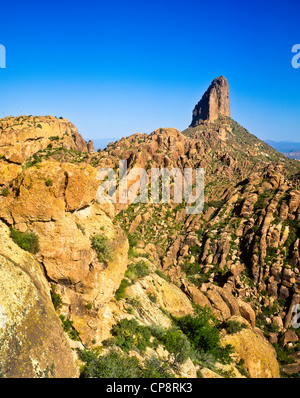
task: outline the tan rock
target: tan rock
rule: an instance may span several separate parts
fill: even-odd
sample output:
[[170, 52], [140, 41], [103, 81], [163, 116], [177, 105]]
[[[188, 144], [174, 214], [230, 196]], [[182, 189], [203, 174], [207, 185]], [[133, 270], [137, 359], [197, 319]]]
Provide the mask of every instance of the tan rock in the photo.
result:
[[255, 313], [251, 306], [247, 303], [238, 298], [237, 301], [239, 306], [239, 310], [242, 317], [246, 319], [254, 328], [255, 324]]
[[61, 378], [78, 377], [79, 372], [75, 364], [71, 348], [63, 331], [60, 320], [55, 312], [50, 296], [49, 286], [41, 268], [32, 255], [25, 252], [9, 239], [9, 229], [0, 220], [0, 304], [2, 319], [0, 330], [0, 353], [1, 371], [7, 377], [50, 377]]
[[222, 321], [226, 320], [227, 319], [231, 316], [230, 310], [229, 308], [218, 292], [213, 289], [209, 289], [206, 293], [207, 298], [208, 298], [211, 303], [211, 305], [218, 319]]

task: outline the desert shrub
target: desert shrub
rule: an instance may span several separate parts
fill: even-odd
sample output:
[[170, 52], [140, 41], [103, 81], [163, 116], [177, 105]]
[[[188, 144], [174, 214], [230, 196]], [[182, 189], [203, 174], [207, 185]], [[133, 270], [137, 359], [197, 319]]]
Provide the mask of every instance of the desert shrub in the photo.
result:
[[277, 358], [278, 362], [282, 365], [294, 363], [296, 362], [295, 359], [290, 356], [293, 353], [293, 349], [288, 347], [289, 346], [283, 346], [277, 343], [274, 343], [273, 345], [275, 349], [277, 354]]
[[46, 186], [49, 187], [53, 185], [53, 181], [51, 179], [47, 179], [45, 182]]
[[151, 337], [151, 333], [149, 328], [145, 326], [139, 325], [135, 319], [125, 319], [127, 318], [121, 320], [116, 324], [112, 327], [111, 331], [113, 338], [105, 341], [105, 345], [115, 345], [121, 348], [125, 353], [136, 348], [143, 352], [148, 347], [146, 346], [151, 346], [150, 337]]
[[126, 289], [130, 284], [129, 280], [124, 278], [121, 282], [119, 287], [115, 293], [115, 297], [118, 301], [124, 298], [125, 298], [126, 294]]
[[79, 339], [80, 341], [79, 334], [77, 331], [73, 326], [73, 321], [72, 321], [69, 319], [65, 318], [65, 316], [61, 315], [60, 316], [60, 317], [64, 331], [67, 333], [72, 340], [79, 341]]
[[268, 205], [270, 198], [270, 193], [269, 195], [268, 191], [266, 191], [264, 192], [258, 196], [256, 203], [254, 205], [254, 210], [260, 210], [265, 209]]
[[190, 343], [186, 335], [180, 330], [169, 329], [161, 338], [161, 341], [167, 350], [174, 355], [175, 362], [183, 363], [190, 356], [191, 352], [191, 348]]
[[1, 195], [5, 197], [9, 195], [9, 189], [10, 188], [6, 187], [2, 189]]
[[100, 355], [99, 349], [92, 349], [90, 350], [85, 350], [79, 351], [79, 358], [84, 364], [81, 369], [80, 377], [83, 378], [171, 378], [175, 376], [169, 372], [167, 363], [154, 356], [149, 359], [146, 359], [143, 367], [135, 356], [130, 357], [116, 350], [110, 350], [108, 354], [104, 355]]
[[225, 203], [225, 201], [223, 200], [212, 200], [207, 202], [208, 207], [213, 207], [217, 209], [220, 209]]
[[237, 321], [231, 320], [227, 320], [224, 324], [225, 329], [228, 334], [234, 334], [240, 332], [242, 329], [247, 328], [247, 325], [243, 323], [241, 323]]
[[85, 363], [81, 370], [81, 377], [84, 378], [138, 378], [142, 376], [142, 369], [136, 357], [130, 357], [114, 350], [112, 350], [107, 354], [103, 356], [99, 355], [98, 351], [93, 349], [88, 351], [86, 350], [79, 352], [79, 356], [81, 360]]
[[91, 239], [91, 244], [92, 248], [96, 251], [99, 261], [103, 262], [108, 261], [112, 261], [112, 254], [113, 250], [108, 238], [102, 234], [96, 234], [98, 235], [94, 235]]
[[35, 254], [39, 251], [39, 247], [38, 236], [34, 233], [24, 233], [13, 228], [11, 228], [10, 238], [21, 248], [26, 251], [31, 252], [29, 253]]
[[50, 293], [51, 293], [51, 297], [55, 310], [57, 310], [61, 308], [63, 304], [61, 296], [58, 293], [57, 294], [53, 288]]
[[149, 293], [148, 295], [148, 299], [149, 298], [151, 302], [156, 303], [157, 303], [157, 296], [153, 293]]
[[145, 363], [144, 368], [142, 371], [142, 377], [145, 378], [173, 378], [174, 376], [173, 374], [169, 372], [169, 363], [165, 361], [160, 360], [158, 357], [154, 356], [150, 357], [152, 358], [146, 360]]
[[222, 346], [220, 340], [220, 336], [219, 323], [208, 308], [204, 307], [203, 309], [197, 308], [195, 316], [189, 315], [175, 319], [179, 327], [188, 338], [193, 349], [197, 353], [203, 353], [203, 352], [211, 354], [215, 359], [220, 361], [223, 363], [227, 363], [231, 362], [230, 354], [232, 353], [233, 349], [231, 345]]
[[142, 260], [140, 260], [135, 264], [131, 264], [128, 268], [125, 274], [126, 278], [127, 277], [134, 283], [137, 279], [142, 278], [148, 275], [149, 274], [149, 270], [148, 266], [146, 262]]
[[41, 155], [40, 157], [38, 153], [34, 153], [31, 159], [32, 160], [29, 160], [22, 165], [22, 169], [25, 170], [28, 168], [38, 164], [38, 163], [42, 162], [42, 160]]
[[157, 275], [164, 279], [168, 282], [170, 283], [171, 281], [170, 277], [164, 274], [164, 272], [158, 269], [156, 269], [155, 272]]

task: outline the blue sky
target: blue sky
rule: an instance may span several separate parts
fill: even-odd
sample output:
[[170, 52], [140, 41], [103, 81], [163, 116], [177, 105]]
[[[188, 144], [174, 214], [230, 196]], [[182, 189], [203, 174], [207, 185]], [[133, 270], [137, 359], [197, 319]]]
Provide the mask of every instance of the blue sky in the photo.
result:
[[136, 1], [59, 1], [39, 2], [29, 1], [6, 2], [1, 6], [0, 43], [7, 47], [6, 69], [0, 69], [0, 117], [24, 114], [64, 116], [75, 124], [85, 139], [108, 138], [118, 138], [138, 132], [149, 133], [158, 127], [174, 127], [182, 130], [190, 124], [193, 109], [212, 80], [219, 75], [224, 75], [229, 79], [232, 117], [258, 137], [264, 139], [300, 141], [300, 69], [294, 69], [291, 65], [291, 47], [300, 41], [299, 21], [300, 3], [295, 1], [253, 1], [249, 2], [233, 1], [153, 0], [148, 2]]

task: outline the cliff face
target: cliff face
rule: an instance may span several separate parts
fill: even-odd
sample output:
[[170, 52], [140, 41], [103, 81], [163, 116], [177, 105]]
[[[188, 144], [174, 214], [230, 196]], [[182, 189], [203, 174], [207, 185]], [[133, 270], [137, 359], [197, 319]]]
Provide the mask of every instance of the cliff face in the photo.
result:
[[194, 127], [204, 122], [213, 123], [220, 115], [230, 117], [229, 89], [229, 85], [227, 80], [223, 75], [213, 80], [207, 91], [206, 91], [201, 99], [195, 107], [193, 111], [193, 117], [191, 127]]
[[[74, 150], [82, 152], [87, 152], [87, 145], [79, 133], [76, 127], [66, 119], [60, 119], [50, 116], [39, 117], [29, 116], [21, 116], [17, 118], [9, 117], [0, 120], [0, 155], [11, 163], [21, 164], [35, 154], [41, 151], [52, 148], [60, 148], [67, 150]], [[61, 142], [63, 145], [59, 145]]]

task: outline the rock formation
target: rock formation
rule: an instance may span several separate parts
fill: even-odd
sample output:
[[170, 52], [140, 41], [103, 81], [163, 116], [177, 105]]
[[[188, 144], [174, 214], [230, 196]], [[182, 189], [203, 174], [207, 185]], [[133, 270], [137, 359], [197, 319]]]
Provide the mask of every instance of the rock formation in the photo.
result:
[[79, 373], [70, 346], [68, 339], [64, 334], [63, 329], [52, 304], [49, 285], [45, 277], [41, 266], [32, 255], [21, 250], [9, 237], [9, 228], [0, 220], [0, 305], [1, 311], [0, 334], [0, 372], [7, 377], [21, 378], [28, 377], [50, 377], [61, 378], [78, 377]]
[[201, 99], [195, 107], [193, 111], [193, 117], [191, 125], [193, 127], [197, 126], [203, 122], [207, 122], [212, 123], [221, 115], [230, 117], [229, 89], [228, 81], [223, 75], [213, 80], [211, 84]]
[[[290, 328], [294, 305], [300, 302], [299, 242], [300, 224], [300, 164], [280, 154], [229, 118], [228, 84], [225, 78], [221, 77], [214, 81], [197, 106], [192, 126], [181, 133], [175, 128], [159, 128], [148, 135], [139, 133], [110, 144], [102, 151], [94, 153], [91, 140], [87, 145], [75, 127], [65, 119], [26, 116], [0, 119], [0, 374], [6, 377], [78, 377], [77, 357], [72, 349], [90, 349], [101, 346], [103, 355], [110, 350], [115, 328], [124, 318], [156, 333], [145, 351], [141, 347], [125, 351], [128, 358], [134, 356], [144, 365], [150, 357], [167, 364], [176, 377], [195, 377], [200, 374], [204, 377], [278, 377], [280, 370], [273, 343], [296, 351], [300, 336]], [[150, 178], [151, 168], [205, 168], [205, 206], [201, 214], [187, 214], [185, 204], [172, 201], [175, 186], [171, 180], [171, 203], [98, 203], [96, 197], [98, 187], [97, 170], [108, 166], [118, 173], [119, 159], [127, 159], [128, 173], [135, 168], [144, 168]], [[195, 316], [199, 308], [202, 312], [207, 307], [214, 318], [223, 343], [234, 346], [231, 364], [193, 362], [193, 355], [174, 367], [175, 357], [157, 337], [171, 328], [174, 317]], [[30, 255], [26, 241], [34, 235], [38, 241], [38, 248]], [[135, 342], [142, 337], [127, 330], [126, 340]], [[24, 240], [20, 242], [13, 237], [13, 231]], [[128, 189], [135, 183], [129, 179]]]

